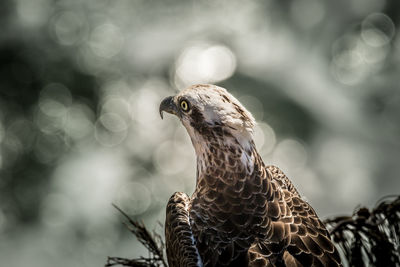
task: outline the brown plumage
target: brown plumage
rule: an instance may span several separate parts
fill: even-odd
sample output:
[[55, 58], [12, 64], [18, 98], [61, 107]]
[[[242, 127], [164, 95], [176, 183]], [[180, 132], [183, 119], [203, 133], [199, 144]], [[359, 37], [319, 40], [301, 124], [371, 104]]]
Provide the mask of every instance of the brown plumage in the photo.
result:
[[340, 266], [340, 259], [326, 229], [310, 205], [304, 201], [285, 174], [277, 167], [265, 165], [257, 151], [252, 138], [254, 118], [236, 99], [223, 88], [212, 85], [196, 85], [185, 90], [176, 96], [164, 99], [160, 106], [160, 115], [164, 111], [178, 116], [190, 135], [197, 156], [197, 173], [196, 188], [191, 198], [183, 193], [175, 193], [168, 202], [165, 231], [168, 261], [171, 267], [180, 266]]

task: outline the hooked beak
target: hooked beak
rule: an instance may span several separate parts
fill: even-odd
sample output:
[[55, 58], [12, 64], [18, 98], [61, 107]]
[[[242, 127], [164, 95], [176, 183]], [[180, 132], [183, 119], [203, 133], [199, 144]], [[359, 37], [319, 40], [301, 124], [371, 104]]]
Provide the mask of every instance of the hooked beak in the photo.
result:
[[163, 119], [163, 113], [164, 111], [168, 113], [176, 115], [178, 114], [176, 105], [175, 104], [173, 99], [175, 98], [172, 96], [168, 96], [162, 101], [159, 108], [159, 112], [162, 119]]

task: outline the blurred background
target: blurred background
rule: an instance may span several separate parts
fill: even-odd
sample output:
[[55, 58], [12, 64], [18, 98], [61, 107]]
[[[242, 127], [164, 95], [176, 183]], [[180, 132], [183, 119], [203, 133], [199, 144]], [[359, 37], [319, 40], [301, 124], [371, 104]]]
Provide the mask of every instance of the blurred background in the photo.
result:
[[107, 256], [136, 257], [147, 253], [123, 226], [121, 216], [110, 204], [115, 203], [136, 219], [144, 221], [149, 228], [163, 233], [164, 210], [168, 199], [175, 191], [193, 192], [195, 179], [195, 163], [194, 152], [187, 134], [176, 118], [168, 116], [162, 121], [158, 113], [159, 103], [164, 97], [195, 83], [214, 83], [225, 87], [249, 109], [258, 121], [255, 136], [257, 146], [267, 164], [276, 164], [289, 176], [321, 217], [350, 213], [359, 203], [371, 207], [381, 196], [399, 193], [400, 185], [400, 39], [399, 35], [400, 3], [394, 0], [352, 0], [326, 1], [316, 0], [182, 1], [106, 0], [1, 0], [0, 7], [0, 252], [1, 265], [12, 267], [27, 266], [104, 266]]

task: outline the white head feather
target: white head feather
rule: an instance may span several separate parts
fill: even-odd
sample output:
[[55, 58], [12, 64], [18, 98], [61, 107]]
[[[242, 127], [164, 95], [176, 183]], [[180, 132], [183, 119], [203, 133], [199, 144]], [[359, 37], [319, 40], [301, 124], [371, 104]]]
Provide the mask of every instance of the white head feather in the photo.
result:
[[203, 140], [206, 138], [193, 127], [193, 113], [195, 109], [199, 111], [203, 119], [202, 123], [211, 126], [219, 126], [223, 127], [225, 131], [229, 132], [231, 136], [226, 136], [218, 141], [229, 146], [237, 141], [241, 146], [243, 150], [243, 162], [248, 162], [245, 164], [251, 164], [252, 159], [251, 150], [253, 144], [253, 129], [255, 125], [255, 120], [251, 113], [233, 96], [224, 88], [213, 85], [194, 85], [180, 92], [174, 99], [175, 105], [179, 107], [179, 102], [183, 99], [190, 103], [191, 109], [187, 114], [182, 113], [181, 120], [188, 132], [190, 136], [195, 149], [198, 156], [203, 155], [206, 148], [202, 146], [207, 146], [207, 140]]
[[201, 112], [205, 121], [211, 125], [220, 124], [226, 126], [240, 133], [245, 133], [252, 134], [255, 125], [255, 121], [251, 113], [233, 96], [224, 88], [213, 85], [194, 85], [184, 90], [177, 95], [176, 99], [183, 97], [187, 99], [192, 105], [197, 107]]

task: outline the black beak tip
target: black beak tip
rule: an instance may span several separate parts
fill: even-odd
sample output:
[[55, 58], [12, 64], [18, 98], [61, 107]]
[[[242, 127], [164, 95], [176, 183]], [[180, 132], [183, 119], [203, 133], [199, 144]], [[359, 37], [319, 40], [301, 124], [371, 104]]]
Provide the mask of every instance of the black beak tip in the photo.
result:
[[176, 109], [174, 101], [174, 97], [173, 96], [169, 96], [165, 98], [164, 98], [160, 104], [159, 109], [159, 111], [161, 119], [163, 119], [163, 112], [171, 113], [172, 114], [176, 114]]

